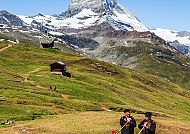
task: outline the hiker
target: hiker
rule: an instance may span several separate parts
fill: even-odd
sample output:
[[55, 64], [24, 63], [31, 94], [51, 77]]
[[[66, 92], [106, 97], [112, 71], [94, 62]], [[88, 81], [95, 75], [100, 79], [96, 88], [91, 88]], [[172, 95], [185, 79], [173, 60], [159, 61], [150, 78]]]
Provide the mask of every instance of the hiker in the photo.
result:
[[54, 87], [54, 91], [56, 91], [57, 87], [55, 85]]
[[136, 126], [136, 120], [130, 115], [131, 113], [130, 109], [125, 109], [124, 112], [124, 116], [121, 117], [120, 122], [121, 127], [123, 127], [121, 131], [121, 134], [134, 134], [134, 129]]
[[153, 119], [152, 121], [152, 113], [150, 112], [146, 112], [145, 117], [147, 118], [143, 120], [138, 126], [139, 129], [141, 129], [141, 134], [155, 134], [156, 128], [156, 123]]
[[52, 88], [51, 84], [49, 88], [50, 92], [52, 92]]

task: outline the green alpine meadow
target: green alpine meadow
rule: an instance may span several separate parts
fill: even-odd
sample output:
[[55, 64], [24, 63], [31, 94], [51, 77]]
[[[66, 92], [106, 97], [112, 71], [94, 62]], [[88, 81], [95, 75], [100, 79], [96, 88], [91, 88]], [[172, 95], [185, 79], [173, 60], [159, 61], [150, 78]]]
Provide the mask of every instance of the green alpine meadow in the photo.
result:
[[152, 2], [148, 1], [114, 0], [76, 0], [52, 1], [48, 0], [34, 1], [28, 0], [27, 3], [18, 0], [12, 1], [8, 0], [0, 3], [0, 120], [0, 134], [190, 134], [190, 34], [187, 23], [189, 19], [186, 13], [190, 8], [186, 8], [189, 2], [167, 2], [162, 0]]

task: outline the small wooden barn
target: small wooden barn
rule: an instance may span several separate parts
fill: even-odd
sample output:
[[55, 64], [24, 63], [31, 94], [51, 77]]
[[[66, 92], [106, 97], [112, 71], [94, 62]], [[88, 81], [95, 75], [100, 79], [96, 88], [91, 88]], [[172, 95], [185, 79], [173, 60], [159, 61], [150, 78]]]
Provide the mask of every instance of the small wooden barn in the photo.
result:
[[62, 62], [57, 62], [53, 63], [49, 65], [50, 67], [51, 73], [59, 75], [65, 75], [66, 73], [66, 64]]
[[43, 48], [54, 48], [54, 44], [55, 38], [42, 38], [41, 40], [40, 38], [40, 43]]

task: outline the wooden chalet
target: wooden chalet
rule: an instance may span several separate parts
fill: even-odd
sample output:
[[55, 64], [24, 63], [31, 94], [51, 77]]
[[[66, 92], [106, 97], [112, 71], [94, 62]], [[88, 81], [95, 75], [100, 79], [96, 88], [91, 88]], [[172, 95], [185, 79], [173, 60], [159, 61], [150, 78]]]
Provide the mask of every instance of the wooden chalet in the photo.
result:
[[50, 67], [51, 73], [54, 74], [61, 75], [65, 75], [66, 73], [66, 64], [62, 62], [56, 62], [54, 63], [53, 63], [49, 65]]

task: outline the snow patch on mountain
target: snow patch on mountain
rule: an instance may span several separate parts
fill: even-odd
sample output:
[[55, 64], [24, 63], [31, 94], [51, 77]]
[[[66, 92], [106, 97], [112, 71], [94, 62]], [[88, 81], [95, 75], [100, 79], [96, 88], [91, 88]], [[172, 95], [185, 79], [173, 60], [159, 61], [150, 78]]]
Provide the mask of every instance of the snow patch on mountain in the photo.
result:
[[19, 15], [19, 16], [26, 24], [30, 25], [34, 22], [36, 22], [40, 23], [44, 26], [48, 26], [48, 28], [60, 28], [65, 27], [74, 28], [76, 29], [88, 27], [94, 25], [97, 20], [99, 20], [99, 16], [90, 9], [84, 9], [79, 13], [71, 17], [67, 18], [59, 19], [56, 17], [48, 15], [38, 15], [31, 17]]
[[51, 23], [51, 22], [56, 20], [56, 18], [52, 16], [48, 15], [44, 15], [41, 14], [34, 16], [25, 16], [19, 15], [19, 18], [23, 20], [26, 24], [31, 25], [33, 21], [34, 21], [45, 24]]
[[132, 13], [120, 5], [120, 7], [123, 11], [124, 12], [119, 12], [115, 9], [113, 9], [113, 13], [112, 18], [119, 23], [123, 25], [124, 25], [124, 26], [128, 31], [132, 31], [134, 30], [142, 32], [145, 31], [149, 31], [149, 29], [140, 22]]
[[100, 19], [99, 16], [90, 9], [83, 9], [82, 11], [75, 15], [71, 17], [61, 20], [57, 20], [50, 23], [50, 25], [52, 25], [58, 28], [65, 27], [73, 28], [77, 29], [84, 28], [95, 25], [96, 23], [94, 22], [96, 22]]
[[49, 31], [48, 33], [52, 35], [63, 36], [64, 34], [59, 32]]
[[18, 15], [20, 19], [22, 19], [26, 24], [30, 25], [34, 19], [27, 16]]
[[10, 23], [8, 19], [7, 18], [3, 16], [3, 19], [8, 23]]
[[151, 31], [154, 33], [158, 36], [164, 39], [169, 42], [172, 42], [177, 40], [180, 44], [182, 44], [190, 46], [190, 36], [179, 36], [179, 32], [173, 30], [165, 29], [158, 28], [154, 30]]

